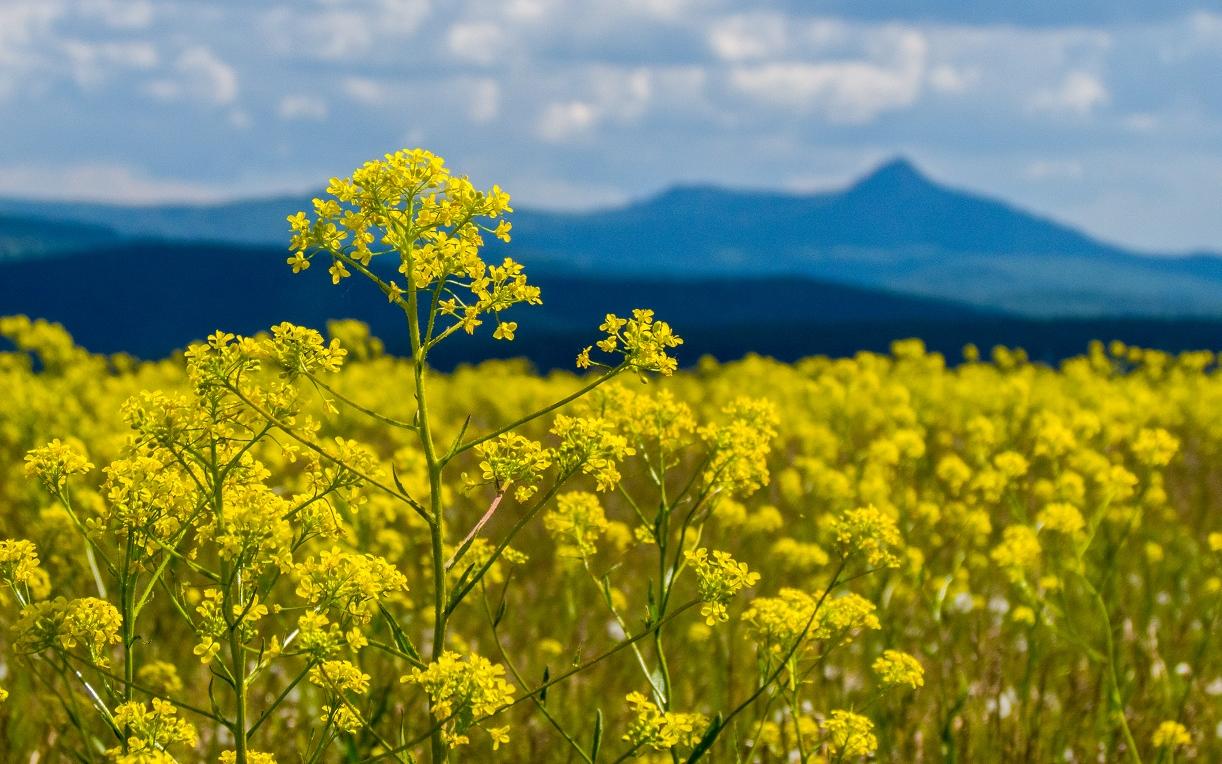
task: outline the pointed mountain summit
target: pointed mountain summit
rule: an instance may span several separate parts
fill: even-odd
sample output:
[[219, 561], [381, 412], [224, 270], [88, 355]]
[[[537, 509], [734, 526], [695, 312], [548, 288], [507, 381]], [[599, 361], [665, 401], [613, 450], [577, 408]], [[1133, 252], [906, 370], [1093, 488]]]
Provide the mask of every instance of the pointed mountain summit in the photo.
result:
[[839, 194], [830, 195], [822, 220], [830, 237], [822, 241], [829, 245], [942, 249], [960, 252], [986, 252], [1040, 254], [1104, 255], [1118, 251], [1063, 225], [1038, 217], [986, 196], [945, 186], [931, 179], [907, 158], [899, 157], [884, 163]]
[[856, 190], [871, 189], [883, 192], [899, 190], [915, 190], [935, 185], [914, 163], [904, 156], [897, 156], [883, 163], [850, 186]]

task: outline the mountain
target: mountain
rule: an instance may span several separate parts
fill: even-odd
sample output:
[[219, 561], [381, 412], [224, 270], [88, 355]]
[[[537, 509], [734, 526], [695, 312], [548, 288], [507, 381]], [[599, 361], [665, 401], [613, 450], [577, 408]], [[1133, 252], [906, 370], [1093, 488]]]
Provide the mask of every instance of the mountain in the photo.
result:
[[310, 209], [311, 195], [259, 198], [212, 204], [140, 205], [10, 199], [0, 199], [0, 215], [77, 223], [92, 226], [103, 226], [126, 239], [155, 239], [173, 241], [214, 242], [248, 245], [280, 245], [287, 241], [285, 217], [300, 209]]
[[[365, 320], [392, 350], [402, 351], [402, 318], [371, 285], [356, 277], [334, 287], [322, 267], [291, 275], [280, 249], [199, 244], [137, 243], [58, 257], [0, 262], [0, 314], [23, 313], [63, 323], [84, 346], [98, 352], [128, 352], [143, 357], [161, 357], [220, 328], [249, 335], [284, 320], [320, 328], [337, 316]], [[893, 332], [913, 321], [958, 325], [1001, 317], [993, 312], [947, 302], [800, 278], [662, 279], [655, 277], [544, 274], [532, 279], [543, 291], [544, 305], [514, 308], [507, 316], [522, 323], [518, 343], [497, 343], [484, 331], [475, 338], [459, 338], [441, 347], [443, 366], [493, 355], [526, 355], [544, 366], [570, 366], [578, 350], [598, 338], [597, 328], [607, 312], [627, 313], [637, 307], [651, 307], [690, 338], [680, 354], [688, 363], [707, 353], [726, 359], [766, 348], [794, 357], [820, 351], [820, 342], [805, 337], [842, 335], [845, 326], [891, 327]]]
[[102, 226], [62, 220], [48, 220], [35, 217], [22, 217], [0, 214], [0, 260], [46, 255], [58, 252], [73, 251], [95, 246], [102, 246], [120, 241], [120, 236], [113, 230]]
[[1001, 202], [936, 184], [905, 160], [891, 161], [844, 190], [806, 195], [735, 191], [707, 186], [681, 187], [615, 210], [575, 214], [524, 212], [516, 217], [514, 248], [524, 261], [597, 271], [611, 264], [619, 271], [730, 273], [797, 273], [823, 279], [949, 299], [1030, 315], [1222, 315], [1222, 257], [1204, 254], [1188, 257], [1143, 255], [1101, 242], [1068, 227], [1022, 211]]
[[[545, 273], [534, 279], [543, 291], [544, 305], [514, 308], [507, 317], [522, 323], [513, 343], [492, 341], [489, 326], [472, 337], [458, 336], [438, 347], [430, 359], [442, 369], [487, 358], [526, 357], [540, 369], [572, 368], [576, 352], [596, 339], [605, 312], [625, 313], [635, 307], [651, 306], [687, 340], [675, 354], [687, 366], [707, 354], [726, 361], [753, 352], [789, 361], [815, 354], [846, 356], [865, 350], [885, 352], [893, 340], [915, 336], [953, 360], [967, 342], [987, 349], [996, 344], [1025, 347], [1033, 359], [1051, 363], [1082, 352], [1090, 340], [1099, 338], [1172, 351], [1222, 347], [1222, 321], [1143, 319], [1030, 319], [939, 301], [799, 277], [671, 278]], [[321, 267], [293, 277], [279, 248], [163, 243], [137, 243], [57, 257], [0, 261], [0, 314], [24, 313], [64, 323], [82, 345], [96, 352], [125, 352], [146, 358], [162, 357], [220, 328], [249, 335], [284, 320], [321, 328], [333, 317], [350, 317], [365, 320], [393, 353], [407, 351], [401, 317], [372, 286], [355, 277], [335, 288]]]
[[[938, 184], [905, 159], [892, 160], [845, 189], [809, 194], [733, 190], [711, 186], [681, 186], [621, 207], [578, 213], [555, 213], [521, 208], [514, 216], [514, 242], [505, 250], [535, 272], [670, 278], [796, 276], [974, 305], [983, 308], [1034, 316], [1183, 316], [1222, 317], [1222, 256], [1204, 253], [1187, 256], [1160, 256], [1135, 252], [1094, 239], [1070, 227], [981, 195]], [[283, 247], [287, 240], [285, 215], [309, 207], [309, 197], [288, 196], [207, 206], [126, 207], [0, 200], [0, 214], [23, 215], [108, 226], [124, 237]]]

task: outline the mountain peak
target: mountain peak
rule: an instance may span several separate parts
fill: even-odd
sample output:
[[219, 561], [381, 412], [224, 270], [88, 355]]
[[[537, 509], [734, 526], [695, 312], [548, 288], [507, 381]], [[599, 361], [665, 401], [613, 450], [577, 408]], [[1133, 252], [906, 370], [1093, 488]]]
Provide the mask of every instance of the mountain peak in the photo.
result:
[[854, 185], [855, 190], [867, 187], [873, 187], [891, 189], [934, 185], [930, 179], [910, 160], [902, 156], [898, 156], [881, 164]]

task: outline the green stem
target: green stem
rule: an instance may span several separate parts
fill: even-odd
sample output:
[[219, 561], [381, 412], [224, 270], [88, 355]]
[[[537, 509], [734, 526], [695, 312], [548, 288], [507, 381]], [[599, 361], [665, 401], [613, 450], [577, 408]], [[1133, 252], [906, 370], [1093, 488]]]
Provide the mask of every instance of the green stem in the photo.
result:
[[[434, 620], [432, 652], [432, 660], [436, 661], [445, 649], [446, 626], [448, 618], [444, 545], [445, 535], [445, 521], [441, 498], [441, 481], [444, 464], [436, 455], [428, 409], [427, 388], [425, 378], [427, 367], [426, 350], [422, 343], [419, 310], [419, 291], [411, 284], [412, 252], [410, 245], [406, 254], [409, 285], [406, 315], [412, 351], [414, 385], [417, 408], [417, 432], [425, 455], [430, 489], [428, 513], [430, 520], [430, 539], [432, 560]], [[447, 750], [440, 728], [431, 735], [431, 751], [433, 764], [439, 764], [447, 760]]]
[[555, 402], [544, 408], [520, 418], [489, 433], [456, 446], [446, 458], [447, 461], [464, 452], [474, 447], [508, 432], [549, 413], [585, 395], [627, 369], [627, 365], [621, 364], [595, 379], [573, 393]]
[[1091, 596], [1102, 617], [1105, 634], [1105, 659], [1109, 688], [1109, 704], [1123, 736], [1125, 740], [1129, 760], [1135, 764], [1141, 764], [1141, 757], [1135, 740], [1133, 736], [1125, 714], [1123, 701], [1120, 693], [1112, 622], [1106, 604], [1098, 591], [1090, 582], [1086, 581]]

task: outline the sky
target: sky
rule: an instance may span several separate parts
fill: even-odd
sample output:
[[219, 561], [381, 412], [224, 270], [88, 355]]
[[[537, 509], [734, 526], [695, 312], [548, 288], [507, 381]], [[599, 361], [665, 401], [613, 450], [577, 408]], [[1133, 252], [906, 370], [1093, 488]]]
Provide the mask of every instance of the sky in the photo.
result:
[[1159, 252], [1222, 250], [1222, 3], [1197, 0], [771, 0], [296, 0], [0, 0], [0, 195], [125, 202], [209, 201], [312, 189], [369, 159], [401, 147], [424, 146], [482, 185], [501, 184], [524, 207], [585, 210], [625, 203], [681, 182], [805, 192], [842, 186], [888, 158], [903, 154], [938, 181], [1000, 197], [1118, 243]]

